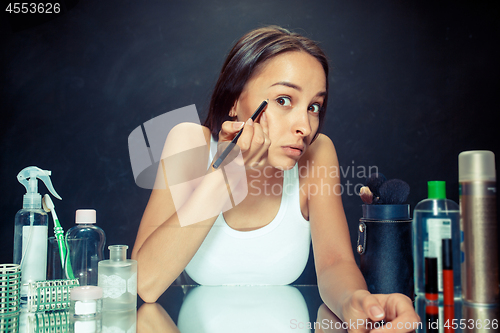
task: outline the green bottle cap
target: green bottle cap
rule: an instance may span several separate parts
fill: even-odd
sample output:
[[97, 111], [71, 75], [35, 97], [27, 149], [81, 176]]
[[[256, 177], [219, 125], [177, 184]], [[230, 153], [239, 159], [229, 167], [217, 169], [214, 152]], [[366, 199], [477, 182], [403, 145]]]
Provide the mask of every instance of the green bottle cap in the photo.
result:
[[444, 181], [428, 181], [428, 198], [431, 199], [446, 199], [446, 182]]

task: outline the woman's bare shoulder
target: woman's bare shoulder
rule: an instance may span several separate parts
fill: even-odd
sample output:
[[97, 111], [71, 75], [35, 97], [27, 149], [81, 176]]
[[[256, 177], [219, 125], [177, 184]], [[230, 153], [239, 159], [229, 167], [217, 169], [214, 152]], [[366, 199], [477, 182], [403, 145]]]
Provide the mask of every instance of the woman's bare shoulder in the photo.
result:
[[164, 147], [164, 150], [162, 156], [164, 158], [168, 156], [186, 151], [186, 149], [191, 149], [197, 147], [209, 145], [211, 132], [207, 127], [194, 123], [184, 122], [173, 127], [168, 134]]
[[321, 166], [322, 165], [330, 166], [334, 166], [338, 165], [337, 155], [335, 147], [332, 141], [329, 137], [325, 135], [320, 133], [314, 142], [309, 146], [299, 164], [312, 166], [311, 165]]
[[178, 137], [192, 137], [199, 138], [202, 133], [206, 141], [210, 142], [211, 130], [207, 127], [196, 123], [188, 122], [184, 122], [176, 125], [172, 128], [168, 135]]

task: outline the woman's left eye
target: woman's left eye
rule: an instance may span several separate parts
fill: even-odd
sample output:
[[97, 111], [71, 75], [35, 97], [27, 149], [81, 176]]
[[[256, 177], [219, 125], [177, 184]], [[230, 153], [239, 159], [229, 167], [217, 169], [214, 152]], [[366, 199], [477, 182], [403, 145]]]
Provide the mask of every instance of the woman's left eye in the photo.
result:
[[310, 106], [309, 109], [311, 111], [314, 113], [319, 113], [319, 112], [321, 108], [322, 107], [318, 104], [314, 104]]
[[289, 97], [281, 96], [283, 97], [278, 97], [276, 100], [277, 103], [283, 106], [290, 106], [291, 104], [291, 99]]

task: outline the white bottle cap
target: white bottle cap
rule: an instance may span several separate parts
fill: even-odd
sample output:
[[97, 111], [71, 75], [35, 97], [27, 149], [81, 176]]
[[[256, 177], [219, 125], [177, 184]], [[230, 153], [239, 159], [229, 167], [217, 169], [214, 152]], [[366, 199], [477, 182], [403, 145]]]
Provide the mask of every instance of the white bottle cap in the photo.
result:
[[495, 156], [493, 152], [484, 150], [479, 150], [477, 151], [466, 151], [459, 154], [459, 182], [470, 181], [496, 181]]
[[76, 211], [76, 218], [75, 220], [77, 224], [86, 223], [84, 224], [92, 223], [96, 223], [96, 211], [93, 209], [80, 209]]
[[80, 287], [75, 287], [70, 290], [70, 294], [71, 300], [90, 300], [101, 299], [103, 295], [103, 291], [101, 287], [95, 286], [78, 286]]

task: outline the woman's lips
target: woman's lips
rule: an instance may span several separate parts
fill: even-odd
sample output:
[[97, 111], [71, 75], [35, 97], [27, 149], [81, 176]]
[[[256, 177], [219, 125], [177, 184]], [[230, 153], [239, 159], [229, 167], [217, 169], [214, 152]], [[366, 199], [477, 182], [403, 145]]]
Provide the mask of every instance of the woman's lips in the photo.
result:
[[283, 151], [284, 149], [285, 154], [292, 157], [296, 157], [301, 155], [303, 151], [303, 146], [302, 148], [295, 146], [282, 146]]

